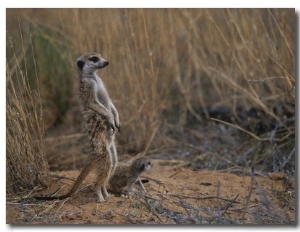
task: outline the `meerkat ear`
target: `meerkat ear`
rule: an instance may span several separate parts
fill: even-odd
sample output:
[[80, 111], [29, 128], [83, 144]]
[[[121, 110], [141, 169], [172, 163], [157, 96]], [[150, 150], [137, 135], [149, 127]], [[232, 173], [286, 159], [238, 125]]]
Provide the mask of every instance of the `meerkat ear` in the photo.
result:
[[79, 60], [78, 62], [77, 60], [77, 65], [79, 69], [82, 69], [85, 63], [85, 62]]

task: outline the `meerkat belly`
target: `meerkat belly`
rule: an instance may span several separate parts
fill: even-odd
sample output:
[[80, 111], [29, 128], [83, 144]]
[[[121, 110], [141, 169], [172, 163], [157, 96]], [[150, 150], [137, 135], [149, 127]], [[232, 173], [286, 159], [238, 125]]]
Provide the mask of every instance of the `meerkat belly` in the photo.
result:
[[138, 176], [134, 175], [132, 176], [128, 179], [128, 181], [127, 185], [130, 185], [128, 186], [132, 185], [138, 181]]
[[109, 110], [111, 110], [110, 107], [111, 109], [110, 105], [110, 101], [108, 97], [108, 94], [103, 84], [100, 80], [100, 79], [97, 78], [95, 88], [94, 90], [96, 94], [97, 100], [102, 104]]
[[91, 143], [93, 146], [98, 145], [99, 142], [103, 142], [102, 143], [107, 139], [107, 135], [109, 132], [109, 130], [106, 123], [104, 118], [103, 115], [98, 114], [94, 112], [92, 113], [87, 113], [83, 116], [85, 116], [86, 124], [89, 136], [91, 140]]
[[111, 109], [109, 102], [109, 100], [106, 94], [102, 94], [104, 93], [100, 91], [98, 91], [96, 95], [99, 102], [105, 106], [109, 111], [111, 110], [110, 107]]

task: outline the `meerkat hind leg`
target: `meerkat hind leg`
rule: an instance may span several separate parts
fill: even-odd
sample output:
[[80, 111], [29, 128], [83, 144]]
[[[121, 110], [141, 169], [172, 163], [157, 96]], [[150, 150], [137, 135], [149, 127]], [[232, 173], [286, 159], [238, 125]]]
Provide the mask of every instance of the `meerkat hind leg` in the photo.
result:
[[99, 202], [104, 202], [106, 197], [107, 199], [109, 196], [109, 195], [106, 189], [105, 185], [105, 181], [104, 181], [100, 179], [98, 179], [97, 183], [96, 181], [95, 189], [99, 199]]
[[103, 186], [101, 188], [102, 195], [106, 198], [109, 198], [111, 195], [112, 197], [112, 195], [108, 193], [106, 188], [107, 187]]
[[112, 160], [112, 171], [111, 169], [112, 173], [111, 173], [112, 175], [117, 165], [118, 161], [117, 151], [115, 145], [114, 140], [110, 145], [110, 152]]
[[99, 199], [99, 202], [105, 202], [105, 198], [108, 198], [108, 194], [104, 185], [100, 185], [99, 183], [100, 182], [96, 183], [95, 189]]
[[98, 198], [99, 198], [99, 202], [102, 202], [100, 203], [105, 202], [105, 198], [103, 197], [101, 189], [100, 188], [97, 192]]

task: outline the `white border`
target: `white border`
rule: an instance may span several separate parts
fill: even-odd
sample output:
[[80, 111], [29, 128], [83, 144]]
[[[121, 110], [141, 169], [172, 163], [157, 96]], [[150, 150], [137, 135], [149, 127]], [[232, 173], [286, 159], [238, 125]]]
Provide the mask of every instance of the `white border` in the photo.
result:
[[[6, 68], [6, 55], [4, 55], [6, 46], [6, 8], [296, 8], [296, 10], [299, 14], [299, 1], [277, 0], [254, 0], [250, 1], [232, 0], [223, 1], [221, 0], [205, 0], [200, 1], [190, 0], [172, 0], [168, 1], [156, 0], [147, 1], [137, 0], [129, 0], [119, 1], [115, 0], [103, 1], [88, 0], [80, 1], [62, 1], [24, 0], [16, 0], [6, 1], [2, 0], [0, 3], [0, 25], [1, 31], [0, 42], [2, 54], [0, 57], [1, 70], [0, 87], [0, 91], [1, 95], [0, 99], [1, 113], [0, 126], [1, 136], [0, 143], [2, 164], [1, 187], [1, 231], [12, 231], [12, 227], [6, 225], [5, 183], [6, 183], [5, 179], [6, 161], [5, 163], [6, 145], [5, 135], [6, 127], [6, 121], [5, 116], [6, 112], [5, 108], [6, 104], [5, 100], [6, 98], [6, 76], [5, 72]], [[105, 231], [110, 230], [127, 230], [140, 229], [145, 230], [154, 229], [160, 231], [177, 229], [173, 227], [166, 228], [166, 227], [161, 228], [155, 227], [142, 228], [124, 227], [120, 228], [94, 227], [73, 227], [64, 228], [64, 231], [88, 229], [89, 230]], [[49, 227], [43, 228], [45, 227], [23, 227], [13, 228], [13, 230], [31, 231], [33, 230], [44, 231], [59, 231], [63, 228]], [[281, 227], [274, 228], [244, 227], [233, 228], [231, 227], [223, 228], [218, 227], [218, 229], [230, 231], [233, 229], [254, 231], [259, 230], [259, 231], [267, 229], [284, 229]], [[189, 228], [187, 229], [208, 230], [217, 229], [213, 227], [207, 227]], [[283, 228], [293, 231], [297, 229], [296, 227]], [[186, 229], [188, 228], [178, 227], [178, 229]], [[299, 21], [297, 24], [299, 34]], [[298, 76], [295, 80], [299, 81]], [[297, 52], [299, 55], [299, 46]], [[299, 121], [299, 112], [298, 114], [298, 123]], [[297, 102], [299, 103], [299, 98]]]
[[187, 8], [192, 7], [213, 8], [295, 8], [299, 1], [291, 0], [251, 0], [253, 1], [229, 0], [225, 1], [219, 0], [204, 0], [200, 1], [190, 0], [164, 0], [166, 1], [158, 0], [145, 1], [139, 0], [127, 0], [122, 1], [118, 0], [100, 1], [91, 0], [77, 1], [68, 1], [64, 0], [60, 1], [25, 0], [15, 0], [9, 1], [4, 1], [4, 6], [8, 8], [79, 8], [93, 8], [97, 7], [102, 8], [141, 8], [145, 7], [146, 8]]

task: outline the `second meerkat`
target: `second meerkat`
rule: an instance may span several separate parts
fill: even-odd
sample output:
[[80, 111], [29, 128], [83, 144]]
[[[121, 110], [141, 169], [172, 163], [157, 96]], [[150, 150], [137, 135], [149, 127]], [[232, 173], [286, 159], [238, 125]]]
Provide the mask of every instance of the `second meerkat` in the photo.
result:
[[70, 196], [77, 191], [85, 177], [94, 169], [96, 169], [97, 177], [95, 188], [97, 194], [100, 202], [104, 202], [109, 195], [106, 189], [106, 185], [111, 174], [113, 173], [118, 161], [116, 148], [114, 141], [114, 135], [117, 129], [120, 130], [119, 115], [107, 92], [105, 87], [100, 77], [96, 73], [97, 70], [105, 67], [110, 63], [101, 57], [101, 55], [93, 52], [86, 52], [77, 58], [76, 63], [78, 71], [79, 81], [79, 98], [80, 106], [88, 131], [91, 149], [88, 163], [85, 166], [77, 178], [70, 191], [66, 194], [61, 196], [47, 197], [34, 197], [35, 199], [44, 200], [64, 199]]
[[153, 165], [150, 160], [144, 157], [140, 157], [132, 160], [130, 164], [124, 162], [120, 162], [117, 166], [113, 175], [110, 177], [109, 182], [109, 189], [113, 191], [115, 193], [120, 194], [123, 192], [130, 191], [133, 184], [137, 183], [142, 190], [146, 190], [142, 183], [140, 179], [140, 174], [145, 171], [150, 169]]

